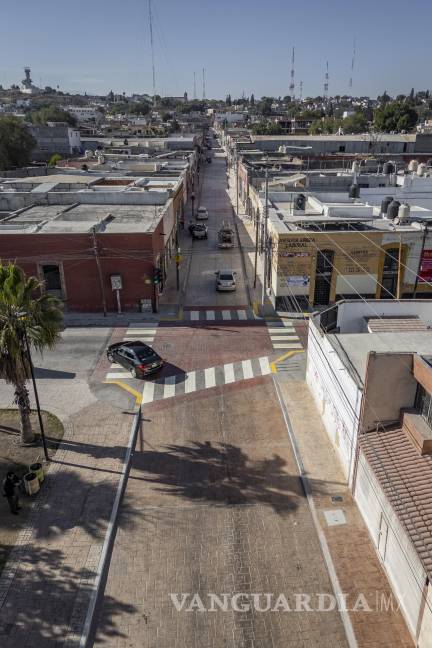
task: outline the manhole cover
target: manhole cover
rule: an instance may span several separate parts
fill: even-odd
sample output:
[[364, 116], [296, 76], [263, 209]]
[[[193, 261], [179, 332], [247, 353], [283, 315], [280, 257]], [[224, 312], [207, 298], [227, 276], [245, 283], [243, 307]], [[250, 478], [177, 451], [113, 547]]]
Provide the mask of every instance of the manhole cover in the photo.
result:
[[337, 510], [325, 511], [323, 512], [328, 526], [333, 526], [346, 524], [346, 518], [344, 512], [339, 509]]

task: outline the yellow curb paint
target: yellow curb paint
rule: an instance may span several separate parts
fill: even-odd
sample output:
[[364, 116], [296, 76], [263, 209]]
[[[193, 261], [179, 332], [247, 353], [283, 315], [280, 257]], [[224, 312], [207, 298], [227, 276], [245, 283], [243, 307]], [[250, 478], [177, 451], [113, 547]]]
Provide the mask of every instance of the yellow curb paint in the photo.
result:
[[297, 354], [304, 353], [304, 349], [298, 350], [291, 350], [279, 357], [271, 363], [270, 362], [270, 366], [273, 374], [278, 372], [276, 365], [289, 357], [291, 357]]
[[135, 396], [135, 401], [137, 405], [141, 405], [142, 401], [142, 394], [125, 383], [121, 381], [113, 380], [107, 380], [103, 382], [105, 383], [103, 384], [113, 384], [118, 386], [134, 396]]

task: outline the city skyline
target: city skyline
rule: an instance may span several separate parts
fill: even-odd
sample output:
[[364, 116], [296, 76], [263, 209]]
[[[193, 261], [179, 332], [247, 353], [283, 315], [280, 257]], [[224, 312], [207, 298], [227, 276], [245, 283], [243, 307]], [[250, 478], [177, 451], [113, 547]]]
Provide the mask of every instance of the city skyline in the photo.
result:
[[[376, 4], [368, 0], [362, 6], [362, 12], [337, 0], [325, 8], [316, 0], [312, 0], [306, 23], [303, 8], [276, 0], [266, 4], [265, 10], [256, 2], [246, 3], [242, 0], [234, 6], [222, 0], [215, 15], [213, 3], [190, 0], [181, 6], [171, 0], [161, 0], [152, 4], [156, 77], [156, 93], [163, 95], [182, 95], [185, 90], [192, 99], [194, 71], [196, 75], [197, 98], [202, 97], [202, 67], [206, 69], [206, 97], [223, 99], [229, 92], [233, 97], [248, 96], [283, 96], [289, 93], [292, 47], [295, 47], [295, 95], [299, 96], [299, 83], [303, 82], [303, 97], [321, 95], [323, 91], [326, 62], [329, 61], [329, 95], [344, 94], [376, 96], [386, 90], [392, 95], [428, 88], [427, 54], [425, 46], [432, 9], [422, 0], [413, 0], [409, 15], [396, 22], [392, 16], [401, 16], [405, 4], [400, 0]], [[24, 0], [8, 8], [8, 35], [0, 44], [0, 82], [5, 87], [21, 81], [24, 66], [30, 65], [35, 85], [58, 87], [64, 91], [105, 94], [112, 89], [116, 92], [152, 93], [152, 66], [147, 2], [128, 0], [122, 5], [123, 19], [117, 15], [118, 7], [112, 0], [103, 3], [96, 0], [89, 6], [78, 0], [73, 13], [51, 0], [46, 0], [44, 13]], [[21, 38], [19, 57], [8, 57], [11, 44]], [[356, 43], [356, 57], [353, 73], [351, 69], [354, 39]], [[75, 19], [80, 9], [85, 10], [86, 21]], [[49, 38], [40, 39], [44, 29]], [[65, 39], [64, 28], [70, 36]]]

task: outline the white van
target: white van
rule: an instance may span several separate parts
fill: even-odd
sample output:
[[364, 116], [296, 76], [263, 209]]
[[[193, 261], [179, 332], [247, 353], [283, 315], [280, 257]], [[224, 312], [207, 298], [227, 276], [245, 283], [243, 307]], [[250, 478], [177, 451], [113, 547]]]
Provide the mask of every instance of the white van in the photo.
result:
[[197, 210], [196, 219], [199, 220], [207, 220], [208, 218], [208, 213], [206, 207], [202, 206], [199, 206]]

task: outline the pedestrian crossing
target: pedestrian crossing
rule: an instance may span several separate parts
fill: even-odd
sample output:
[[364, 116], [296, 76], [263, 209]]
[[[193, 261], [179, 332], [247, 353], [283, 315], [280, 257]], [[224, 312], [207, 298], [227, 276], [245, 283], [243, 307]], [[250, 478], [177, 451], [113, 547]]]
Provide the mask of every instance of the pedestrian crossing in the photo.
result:
[[276, 351], [302, 349], [302, 345], [292, 322], [288, 320], [280, 319], [281, 320], [267, 321], [266, 324], [274, 350]]
[[158, 379], [145, 381], [142, 393], [142, 404], [147, 404], [153, 402], [183, 395], [253, 378], [259, 376], [264, 376], [272, 373], [268, 357], [265, 356], [208, 368], [196, 370]]
[[[158, 325], [158, 323], [151, 322], [153, 323], [136, 323], [130, 324], [123, 337], [123, 341], [142, 341], [150, 346], [154, 341]], [[115, 363], [110, 366], [111, 371], [106, 374], [106, 379], [110, 380], [130, 378], [130, 372], [126, 369]]]
[[248, 309], [226, 309], [222, 310], [210, 309], [208, 310], [205, 309], [201, 310], [184, 310], [184, 319], [192, 322], [213, 321], [242, 321], [250, 319], [253, 317]]

